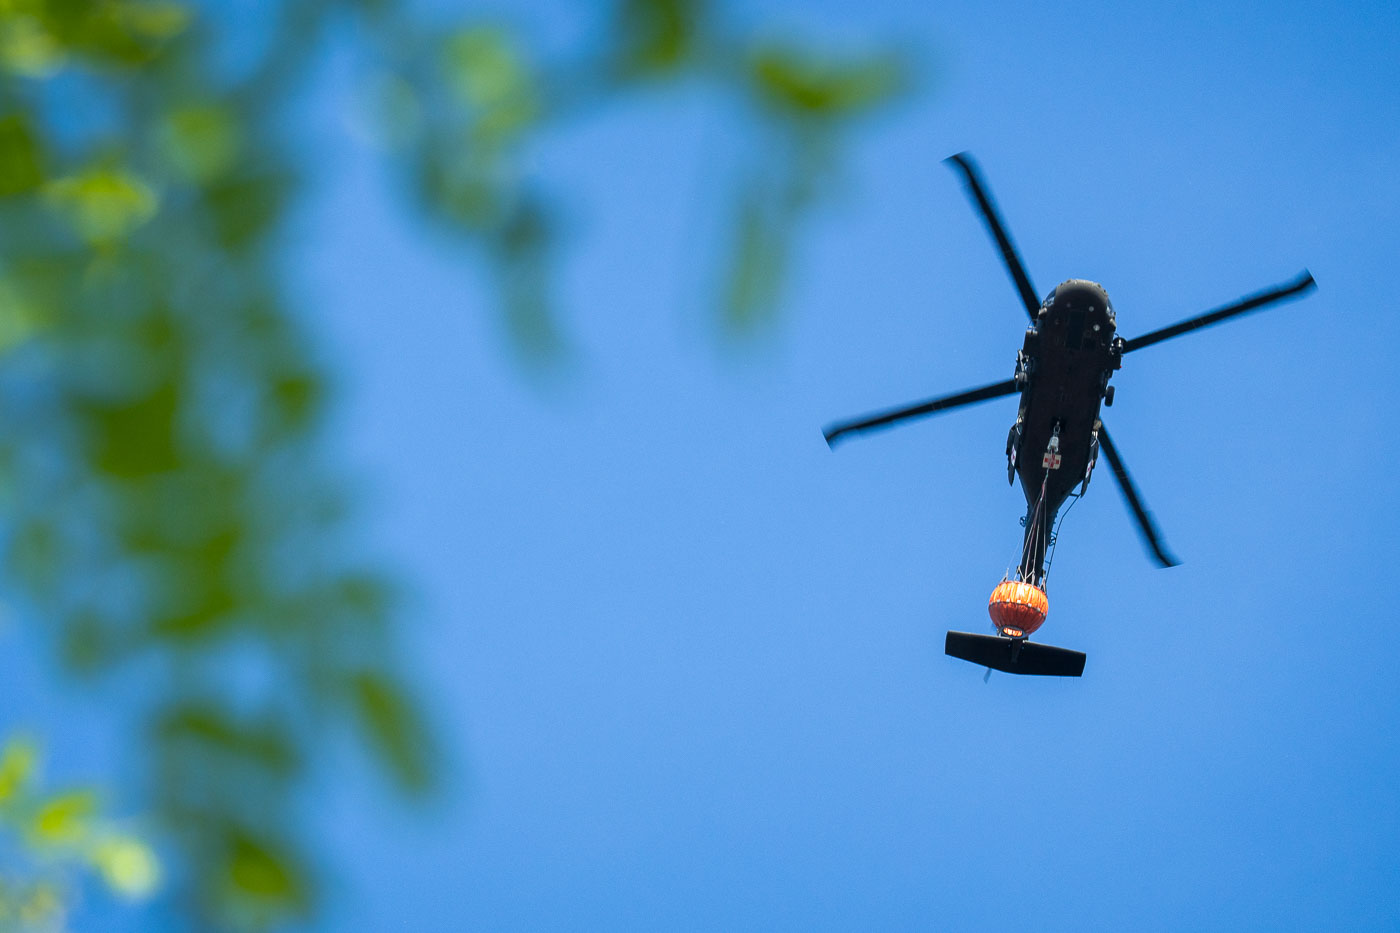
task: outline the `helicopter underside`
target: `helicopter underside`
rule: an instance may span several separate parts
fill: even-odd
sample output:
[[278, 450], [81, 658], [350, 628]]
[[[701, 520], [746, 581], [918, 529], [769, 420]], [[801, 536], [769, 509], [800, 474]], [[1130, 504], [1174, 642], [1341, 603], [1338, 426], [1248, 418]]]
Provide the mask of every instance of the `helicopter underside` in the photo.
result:
[[1009, 473], [1019, 476], [1027, 505], [1027, 535], [1019, 571], [1021, 579], [1042, 584], [1049, 536], [1057, 511], [1076, 486], [1086, 482], [1097, 458], [1100, 406], [1120, 357], [1114, 336], [1115, 319], [1109, 299], [1100, 285], [1083, 280], [1070, 280], [1057, 287], [1042, 304], [1018, 358], [1017, 377], [1023, 384], [1020, 406], [1007, 443]]

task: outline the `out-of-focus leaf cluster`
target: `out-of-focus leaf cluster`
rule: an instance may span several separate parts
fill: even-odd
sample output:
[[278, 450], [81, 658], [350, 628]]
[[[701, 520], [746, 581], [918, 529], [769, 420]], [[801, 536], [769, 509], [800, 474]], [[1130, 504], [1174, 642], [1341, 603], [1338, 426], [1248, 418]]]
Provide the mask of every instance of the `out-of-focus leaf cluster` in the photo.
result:
[[[764, 321], [775, 310], [798, 225], [835, 177], [841, 141], [853, 122], [894, 99], [908, 84], [908, 61], [888, 49], [851, 54], [745, 35], [724, 23], [716, 4], [704, 0], [622, 0], [613, 6], [603, 47], [572, 55], [546, 57], [531, 51], [522, 33], [499, 24], [476, 23], [434, 32], [436, 39], [384, 40], [384, 77], [374, 86], [381, 136], [401, 149], [408, 172], [426, 210], [480, 246], [497, 281], [508, 330], [517, 348], [548, 360], [564, 349], [550, 285], [560, 249], [560, 214], [566, 198], [523, 168], [523, 153], [559, 125], [631, 93], [690, 77], [713, 89], [718, 106], [736, 100], [748, 108], [749, 161], [737, 171], [727, 203], [732, 220], [720, 303], [723, 320], [741, 333]], [[423, 45], [436, 46], [437, 54], [423, 55]]]
[[66, 930], [67, 906], [73, 899], [71, 892], [90, 876], [99, 879], [108, 891], [123, 899], [144, 900], [152, 896], [162, 881], [161, 864], [153, 849], [141, 836], [101, 813], [99, 794], [89, 788], [50, 792], [39, 788], [39, 750], [31, 738], [12, 737], [0, 751], [0, 837], [5, 857], [0, 862], [0, 933], [33, 933]]
[[156, 58], [170, 39], [184, 31], [190, 21], [191, 9], [184, 4], [162, 0], [77, 0], [7, 0], [0, 9], [0, 68], [13, 75], [31, 78], [49, 77], [75, 58], [89, 64], [123, 67], [139, 66]]
[[[276, 267], [276, 234], [301, 172], [275, 122], [278, 110], [258, 67], [246, 83], [216, 73], [213, 30], [199, 28], [193, 9], [158, 1], [32, 2], [0, 3], [0, 255], [0, 545], [20, 616], [42, 623], [67, 669], [99, 686], [139, 676], [145, 713], [129, 744], [148, 768], [150, 818], [179, 854], [173, 899], [199, 929], [262, 930], [308, 915], [316, 904], [318, 862], [298, 797], [340, 734], [350, 734], [405, 790], [425, 791], [437, 771], [429, 733], [396, 657], [391, 586], [355, 556], [344, 527], [348, 500], [319, 447], [329, 388], [317, 355], [284, 303]], [[39, 838], [85, 844], [89, 797], [53, 800], [32, 817]], [[131, 852], [109, 839], [85, 850], [113, 880], [132, 868]], [[307, 33], [273, 34], [267, 61], [306, 56]]]

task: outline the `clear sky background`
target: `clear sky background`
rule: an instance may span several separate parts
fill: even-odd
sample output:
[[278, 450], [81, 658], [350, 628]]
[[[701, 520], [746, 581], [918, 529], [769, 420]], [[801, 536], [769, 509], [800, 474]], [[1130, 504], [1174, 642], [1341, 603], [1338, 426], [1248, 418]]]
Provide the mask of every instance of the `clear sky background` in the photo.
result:
[[[530, 156], [573, 205], [577, 234], [560, 293], [578, 365], [544, 388], [511, 361], [473, 269], [416, 229], [372, 155], [342, 140], [308, 218], [305, 276], [349, 387], [344, 444], [374, 492], [374, 538], [418, 593], [417, 646], [460, 770], [448, 804], [417, 819], [373, 809], [373, 788], [337, 792], [328, 821], [344, 846], [346, 894], [336, 928], [445, 930], [788, 929], [1393, 929], [1400, 924], [1400, 760], [1392, 572], [1396, 560], [1395, 281], [1400, 242], [1400, 12], [1393, 4], [914, 4], [766, 4], [751, 17], [822, 38], [901, 39], [923, 54], [926, 88], [861, 136], [844, 185], [802, 245], [780, 323], [757, 345], [735, 352], [709, 326], [717, 201], [745, 125], [701, 95], [659, 96], [582, 122]], [[1005, 485], [1003, 449], [1013, 398], [826, 450], [819, 429], [831, 420], [1007, 377], [1025, 324], [1013, 289], [945, 156], [966, 148], [979, 157], [1040, 293], [1071, 275], [1103, 282], [1130, 337], [1311, 270], [1321, 286], [1310, 298], [1127, 358], [1108, 423], [1183, 566], [1155, 569], [1106, 475], [1068, 518], [1052, 576], [1044, 640], [1088, 652], [1082, 681], [992, 676], [941, 654], [945, 629], [985, 630], [985, 597], [1019, 553], [1021, 493]], [[565, 34], [588, 21], [560, 6], [530, 21]]]
[[[349, 68], [332, 53], [310, 109], [310, 152], [325, 151], [314, 198], [299, 216], [291, 275], [344, 388], [335, 441], [368, 496], [365, 536], [410, 592], [411, 641], [454, 768], [443, 800], [429, 808], [385, 807], [380, 779], [360, 771], [322, 795], [339, 888], [326, 930], [1392, 930], [1400, 926], [1400, 694], [1395, 643], [1397, 324], [1395, 272], [1400, 265], [1400, 9], [1393, 3], [1083, 4], [808, 1], [744, 6], [741, 15], [813, 38], [903, 41], [924, 64], [920, 90], [857, 134], [841, 185], [802, 238], [779, 320], [755, 341], [727, 342], [714, 324], [715, 254], [726, 220], [717, 207], [751, 126], [694, 89], [656, 94], [575, 123], [529, 155], [566, 201], [574, 234], [558, 294], [575, 356], [559, 374], [541, 380], [512, 358], [477, 267], [416, 220], [382, 159], [352, 129]], [[819, 429], [833, 420], [1009, 377], [1025, 323], [1014, 288], [946, 156], [966, 149], [979, 160], [1040, 295], [1068, 276], [1102, 282], [1128, 338], [1312, 270], [1320, 289], [1305, 299], [1127, 357], [1106, 421], [1182, 566], [1160, 571], [1150, 562], [1106, 467], [1067, 519], [1049, 585], [1051, 614], [1038, 639], [1088, 653], [1081, 681], [992, 675], [941, 654], [946, 629], [987, 631], [986, 595], [1019, 555], [1021, 491], [1006, 485], [1003, 445], [1017, 402], [1006, 398], [827, 450]], [[517, 18], [564, 38], [590, 21], [563, 3], [525, 8]]]

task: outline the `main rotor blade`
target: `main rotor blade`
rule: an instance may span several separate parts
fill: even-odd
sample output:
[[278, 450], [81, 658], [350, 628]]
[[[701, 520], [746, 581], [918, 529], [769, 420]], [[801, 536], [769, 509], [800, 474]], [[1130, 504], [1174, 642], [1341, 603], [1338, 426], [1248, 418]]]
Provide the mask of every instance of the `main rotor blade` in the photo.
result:
[[1317, 286], [1309, 271], [1305, 270], [1300, 277], [1293, 281], [1243, 299], [1233, 304], [1126, 341], [1123, 352], [1130, 352], [1225, 320], [1258, 309], [1271, 303], [1300, 295]]
[[957, 166], [962, 172], [968, 187], [974, 197], [988, 227], [1001, 251], [1008, 270], [1015, 283], [1027, 312], [1032, 320], [1036, 319], [1040, 303], [1017, 252], [1006, 231], [1005, 226], [981, 178], [978, 168], [969, 153], [960, 153], [943, 160]]
[[1176, 566], [1179, 562], [1164, 548], [1161, 535], [1150, 512], [1146, 509], [1124, 464], [1105, 427], [1101, 423], [1098, 435], [1100, 446], [1108, 459], [1116, 479], [1127, 503], [1134, 515], [1141, 535], [1159, 563], [1164, 567]]
[[823, 433], [829, 446], [845, 435], [881, 427], [907, 419], [942, 411], [1015, 393], [1020, 390], [1013, 378], [1005, 381], [953, 395], [927, 401], [915, 405], [829, 426]]

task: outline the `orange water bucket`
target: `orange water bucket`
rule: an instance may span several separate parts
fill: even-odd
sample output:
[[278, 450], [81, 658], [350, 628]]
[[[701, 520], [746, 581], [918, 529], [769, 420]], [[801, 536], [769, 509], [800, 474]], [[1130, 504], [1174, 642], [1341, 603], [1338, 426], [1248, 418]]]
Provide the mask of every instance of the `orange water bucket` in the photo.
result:
[[1030, 635], [1042, 625], [1048, 613], [1048, 599], [1044, 590], [1032, 584], [1019, 581], [1003, 580], [993, 591], [989, 600], [989, 614], [1001, 633], [1008, 636], [1019, 637]]

